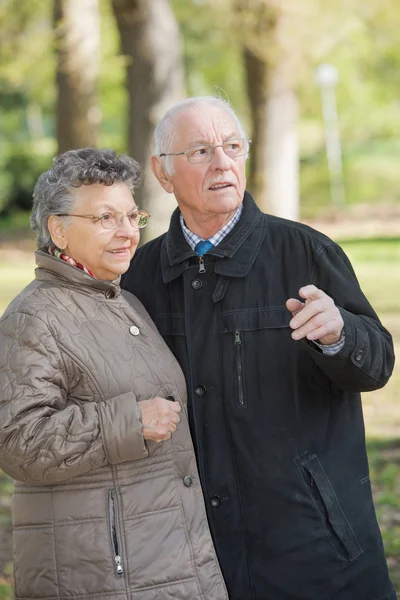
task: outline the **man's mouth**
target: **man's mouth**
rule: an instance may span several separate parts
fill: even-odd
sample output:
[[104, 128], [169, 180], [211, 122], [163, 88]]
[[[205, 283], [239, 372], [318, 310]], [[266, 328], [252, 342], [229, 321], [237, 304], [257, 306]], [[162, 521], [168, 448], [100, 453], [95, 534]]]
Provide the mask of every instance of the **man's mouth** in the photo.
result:
[[223, 182], [219, 183], [216, 183], [210, 186], [209, 189], [210, 191], [218, 190], [230, 187], [232, 187], [232, 184], [228, 182]]

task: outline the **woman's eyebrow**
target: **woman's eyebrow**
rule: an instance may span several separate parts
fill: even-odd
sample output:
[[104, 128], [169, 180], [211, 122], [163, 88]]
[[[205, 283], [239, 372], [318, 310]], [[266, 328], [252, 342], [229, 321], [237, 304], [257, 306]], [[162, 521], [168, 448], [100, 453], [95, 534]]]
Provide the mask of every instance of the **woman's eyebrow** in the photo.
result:
[[[106, 204], [103, 204], [101, 210], [104, 212], [120, 212], [119, 210], [117, 211], [114, 206]], [[127, 214], [128, 214], [139, 209], [137, 205], [136, 204], [130, 208]]]

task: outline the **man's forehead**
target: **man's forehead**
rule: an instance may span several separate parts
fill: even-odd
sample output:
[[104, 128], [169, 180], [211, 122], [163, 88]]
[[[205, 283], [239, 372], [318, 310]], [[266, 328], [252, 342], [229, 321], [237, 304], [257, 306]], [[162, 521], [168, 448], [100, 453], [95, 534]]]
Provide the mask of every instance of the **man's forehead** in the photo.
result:
[[176, 119], [174, 125], [174, 138], [190, 144], [206, 142], [220, 136], [227, 137], [239, 134], [237, 124], [231, 115], [225, 110], [215, 107], [204, 105], [199, 106], [181, 113]]

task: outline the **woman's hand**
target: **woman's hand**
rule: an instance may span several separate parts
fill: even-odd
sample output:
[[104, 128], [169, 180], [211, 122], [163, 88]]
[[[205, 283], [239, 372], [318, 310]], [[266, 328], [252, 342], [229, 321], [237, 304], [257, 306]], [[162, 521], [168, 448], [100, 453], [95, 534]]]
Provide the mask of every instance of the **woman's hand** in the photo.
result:
[[174, 431], [176, 431], [176, 427], [180, 420], [179, 412], [181, 411], [181, 404], [160, 397], [156, 397], [152, 399], [138, 402], [142, 414], [143, 434], [144, 438], [152, 441], [159, 442], [170, 439]]

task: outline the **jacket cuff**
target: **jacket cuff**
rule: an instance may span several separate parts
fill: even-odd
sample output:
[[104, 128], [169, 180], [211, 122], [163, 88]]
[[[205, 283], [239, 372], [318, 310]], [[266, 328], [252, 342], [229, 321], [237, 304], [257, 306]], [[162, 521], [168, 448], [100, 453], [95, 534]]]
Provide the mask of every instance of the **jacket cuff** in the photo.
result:
[[99, 403], [103, 443], [108, 460], [110, 464], [117, 464], [148, 457], [148, 453], [142, 433], [143, 429], [141, 411], [133, 393], [127, 393]]

